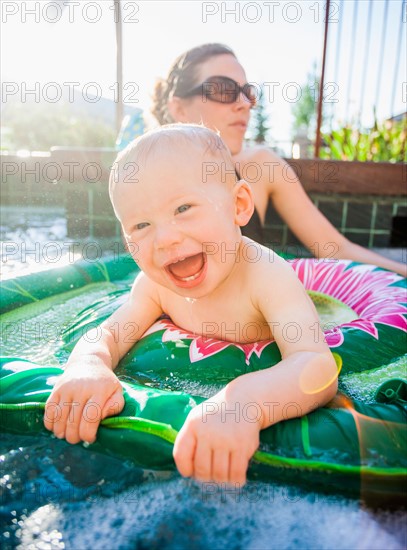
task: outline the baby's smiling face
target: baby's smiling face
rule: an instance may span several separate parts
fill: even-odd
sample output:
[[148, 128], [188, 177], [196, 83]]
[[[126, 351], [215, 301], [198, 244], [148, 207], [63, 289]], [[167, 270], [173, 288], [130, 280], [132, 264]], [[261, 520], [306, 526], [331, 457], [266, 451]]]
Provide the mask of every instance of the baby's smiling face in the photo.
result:
[[236, 255], [241, 238], [239, 224], [236, 220], [236, 184], [232, 166], [225, 170], [225, 163], [221, 156], [205, 153], [200, 146], [190, 145], [183, 147], [172, 147], [150, 153], [130, 182], [121, 182], [115, 186], [112, 196], [115, 211], [122, 224], [123, 230], [129, 249], [137, 263], [150, 279], [182, 296], [197, 297], [205, 296], [214, 290], [228, 277], [236, 264]]

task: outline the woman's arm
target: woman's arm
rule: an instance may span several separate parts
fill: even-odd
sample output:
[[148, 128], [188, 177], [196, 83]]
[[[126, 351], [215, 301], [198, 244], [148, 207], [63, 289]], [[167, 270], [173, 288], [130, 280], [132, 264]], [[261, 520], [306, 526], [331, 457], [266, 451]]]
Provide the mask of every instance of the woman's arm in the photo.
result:
[[396, 272], [407, 277], [407, 265], [384, 257], [368, 249], [351, 242], [334, 227], [312, 202], [306, 193], [292, 168], [284, 161], [270, 150], [263, 148], [259, 149], [249, 156], [248, 152], [242, 153], [240, 160], [243, 168], [240, 172], [245, 173], [244, 166], [254, 162], [257, 164], [260, 178], [252, 187], [262, 188], [254, 193], [255, 203], [260, 212], [264, 211], [264, 204], [258, 205], [264, 198], [264, 189], [272, 202], [277, 212], [296, 236], [311, 252], [316, 258], [327, 258], [348, 259], [365, 263], [370, 263]]

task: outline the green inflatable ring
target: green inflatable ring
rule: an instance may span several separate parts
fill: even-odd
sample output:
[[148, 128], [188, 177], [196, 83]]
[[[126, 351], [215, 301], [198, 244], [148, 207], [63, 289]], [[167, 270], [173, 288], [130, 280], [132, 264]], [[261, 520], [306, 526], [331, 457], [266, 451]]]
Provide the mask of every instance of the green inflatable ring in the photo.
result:
[[[346, 260], [326, 261], [310, 259], [289, 260], [323, 317], [322, 323], [326, 340], [331, 349], [341, 356], [343, 373], [363, 372], [394, 361], [406, 352], [407, 312], [407, 281], [399, 275], [370, 265], [351, 262]], [[269, 367], [280, 361], [281, 355], [275, 342], [267, 341], [246, 345], [236, 345], [211, 338], [196, 336], [178, 328], [168, 319], [160, 319], [120, 362], [122, 373], [164, 383], [172, 378], [169, 388], [174, 389], [177, 380], [188, 378], [198, 383], [209, 384], [215, 381], [225, 384], [240, 374]], [[62, 336], [64, 341], [63, 351], [71, 351], [79, 338], [108, 318], [126, 299], [128, 290], [122, 289], [108, 295], [79, 314], [75, 322], [68, 327]], [[228, 350], [229, 361], [218, 361], [224, 349]], [[338, 323], [338, 315], [343, 321]]]
[[[346, 398], [345, 402], [322, 408], [305, 416], [279, 423], [261, 432], [261, 445], [251, 462], [248, 476], [253, 479], [302, 483], [323, 488], [335, 492], [340, 491], [359, 495], [400, 499], [405, 498], [405, 483], [407, 479], [406, 456], [406, 409], [400, 404], [361, 404]], [[120, 414], [102, 421], [95, 443], [86, 447], [93, 450], [131, 460], [138, 466], [153, 469], [173, 469], [172, 448], [176, 435], [190, 410], [204, 399], [181, 392], [171, 392], [147, 387], [139, 384], [122, 382], [126, 405]], [[43, 426], [44, 405], [57, 378], [64, 371], [55, 367], [44, 367], [16, 358], [3, 358], [0, 363], [1, 416], [0, 425], [4, 431], [26, 434], [50, 434]]]
[[[254, 456], [249, 469], [249, 477], [316, 485], [335, 491], [404, 499], [407, 476], [406, 411], [404, 380], [398, 380], [394, 387], [378, 391], [380, 403], [365, 404], [345, 397], [305, 416], [280, 423], [262, 431], [260, 449]], [[126, 405], [120, 415], [106, 419], [101, 424], [96, 442], [91, 449], [131, 460], [140, 467], [164, 469], [173, 469], [172, 444], [190, 409], [204, 399], [193, 392], [177, 391], [187, 381], [199, 389], [214, 381], [222, 385], [243, 372], [269, 367], [280, 359], [273, 342], [262, 342], [247, 346], [235, 345], [228, 342], [205, 342], [205, 349], [195, 336], [191, 338], [174, 327], [169, 319], [161, 319], [122, 361], [117, 371], [123, 385]], [[405, 339], [405, 281], [397, 275], [374, 267], [342, 261], [331, 264], [310, 260], [294, 260], [293, 266], [299, 274], [305, 273], [313, 284], [306, 286], [315, 300], [330, 300], [325, 295], [329, 281], [342, 293], [341, 298], [332, 293], [334, 300], [344, 301], [344, 295], [355, 301], [353, 311], [363, 307], [372, 313], [375, 319], [352, 319], [327, 332], [327, 339], [336, 354], [338, 366], [343, 362], [342, 372], [354, 372], [379, 366], [404, 352]], [[0, 365], [1, 417], [0, 425], [3, 430], [27, 434], [39, 433], [51, 435], [43, 426], [44, 404], [61, 369], [36, 365], [20, 358], [2, 358]], [[108, 316], [125, 297], [128, 290], [118, 290], [81, 314], [78, 320], [65, 334], [65, 348], [70, 348], [86, 328]], [[20, 302], [41, 299], [41, 285], [30, 288], [26, 281], [6, 281], [8, 287], [2, 292], [15, 292]], [[122, 279], [135, 269], [128, 261], [119, 266], [92, 269], [96, 275], [117, 272]], [[351, 345], [351, 338], [358, 335], [366, 339], [363, 359], [346, 349]], [[385, 360], [378, 356], [381, 340], [388, 330], [392, 331], [392, 341], [383, 353]], [[356, 281], [365, 281], [369, 290], [357, 293], [352, 285]], [[45, 293], [49, 296], [51, 275], [43, 275]], [[383, 305], [380, 312], [373, 302], [372, 296]], [[372, 342], [376, 343], [376, 350], [366, 357]], [[333, 271], [344, 276], [334, 282]], [[69, 276], [65, 273], [65, 284], [69, 284]], [[81, 266], [86, 273], [85, 279], [93, 277]], [[15, 305], [9, 300], [8, 310]]]

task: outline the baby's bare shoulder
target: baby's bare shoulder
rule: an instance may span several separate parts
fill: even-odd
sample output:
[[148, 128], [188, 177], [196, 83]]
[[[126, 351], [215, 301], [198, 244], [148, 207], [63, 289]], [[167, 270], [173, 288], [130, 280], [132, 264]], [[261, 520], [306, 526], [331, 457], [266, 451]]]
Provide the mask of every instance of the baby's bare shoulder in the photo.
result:
[[161, 300], [160, 297], [159, 286], [152, 280], [146, 276], [144, 272], [140, 272], [137, 276], [133, 283], [130, 295], [130, 300], [147, 300], [151, 299], [155, 304], [160, 304]]
[[154, 288], [154, 282], [146, 276], [144, 272], [140, 271], [137, 275], [133, 283], [131, 293], [135, 293], [143, 291], [147, 291]]
[[289, 263], [272, 250], [249, 239], [245, 239], [242, 254], [245, 263], [246, 277], [253, 294], [261, 297], [266, 294], [270, 296], [274, 294], [278, 295], [282, 292], [289, 292], [291, 288], [297, 287], [301, 284]]
[[281, 271], [289, 270], [293, 271], [285, 260], [271, 249], [252, 240], [246, 237], [242, 237], [242, 257], [247, 267], [255, 272], [264, 272], [271, 276], [277, 275]]

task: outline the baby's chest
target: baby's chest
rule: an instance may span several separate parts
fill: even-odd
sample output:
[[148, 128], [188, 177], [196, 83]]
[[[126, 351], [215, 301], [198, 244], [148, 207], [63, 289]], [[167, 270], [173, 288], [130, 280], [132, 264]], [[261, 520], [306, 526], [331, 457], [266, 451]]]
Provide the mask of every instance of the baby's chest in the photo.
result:
[[272, 336], [269, 326], [261, 315], [249, 304], [243, 304], [241, 299], [237, 299], [235, 303], [227, 304], [218, 303], [209, 308], [191, 300], [172, 308], [170, 315], [174, 323], [191, 332], [211, 338], [243, 343], [270, 339]]

